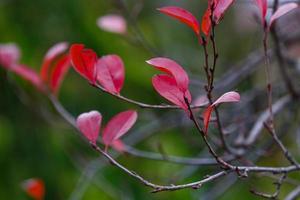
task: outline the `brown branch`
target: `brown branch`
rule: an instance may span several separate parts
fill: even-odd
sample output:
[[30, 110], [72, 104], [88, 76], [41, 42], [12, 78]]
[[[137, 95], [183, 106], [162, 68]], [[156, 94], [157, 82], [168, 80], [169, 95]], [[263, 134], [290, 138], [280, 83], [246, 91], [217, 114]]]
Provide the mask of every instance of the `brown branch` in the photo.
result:
[[[183, 109], [178, 106], [174, 105], [156, 105], [148, 104], [131, 99], [118, 94], [114, 94], [109, 92], [103, 88], [103, 87], [98, 84], [94, 85], [93, 86], [98, 89], [99, 89], [104, 92], [113, 96], [123, 101], [140, 107], [140, 108], [155, 109]], [[202, 105], [196, 106], [198, 105], [192, 105], [191, 108], [193, 109], [202, 108], [206, 105]]]

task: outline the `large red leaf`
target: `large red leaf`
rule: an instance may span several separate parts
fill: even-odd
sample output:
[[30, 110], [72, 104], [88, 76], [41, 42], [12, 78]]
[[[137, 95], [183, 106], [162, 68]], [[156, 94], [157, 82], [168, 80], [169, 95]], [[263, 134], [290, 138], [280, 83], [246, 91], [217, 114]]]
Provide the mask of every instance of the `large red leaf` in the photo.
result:
[[64, 78], [70, 67], [70, 56], [68, 55], [63, 55], [57, 62], [53, 69], [51, 74], [50, 75], [50, 81], [49, 86], [51, 91], [52, 91], [56, 96], [60, 88], [62, 82]]
[[35, 200], [43, 200], [44, 198], [45, 192], [45, 188], [44, 183], [41, 179], [33, 178], [31, 179], [25, 180], [22, 184], [22, 186], [25, 191], [29, 196]]
[[188, 90], [189, 78], [187, 74], [183, 68], [178, 64], [174, 61], [170, 59], [161, 57], [159, 57], [151, 59], [145, 62], [153, 66], [157, 69], [170, 75], [173, 77], [177, 84], [177, 86], [180, 90], [184, 92]]
[[267, 13], [267, 9], [268, 5], [267, 4], [267, 0], [255, 0], [255, 2], [257, 5], [261, 13], [262, 24], [264, 25], [265, 23], [265, 18]]
[[23, 78], [24, 79], [28, 81], [32, 84], [37, 88], [40, 90], [44, 90], [44, 85], [40, 77], [35, 71], [28, 67], [24, 65], [15, 64], [9, 69], [12, 71]]
[[83, 44], [73, 44], [70, 49], [70, 51], [71, 61], [75, 70], [82, 76], [88, 80], [91, 84], [95, 84], [96, 80], [96, 69], [97, 55], [93, 50], [89, 49], [85, 49]]
[[173, 6], [167, 6], [169, 7], [164, 7], [157, 9], [161, 12], [178, 20], [184, 23], [193, 29], [196, 34], [198, 35], [200, 34], [200, 30], [198, 21], [195, 16], [188, 11], [182, 8]]
[[119, 56], [115, 55], [106, 55], [108, 56], [103, 56], [100, 60], [99, 58], [96, 65], [97, 75], [97, 80], [108, 92], [116, 94], [119, 94], [123, 86], [124, 81], [125, 77], [125, 72], [124, 65], [122, 60]]
[[296, 8], [299, 7], [298, 4], [294, 3], [290, 3], [283, 5], [279, 7], [276, 11], [271, 17], [269, 25], [270, 27], [274, 21], [284, 15]]
[[80, 115], [78, 117], [76, 121], [77, 126], [81, 132], [92, 144], [96, 144], [97, 139], [98, 137], [101, 124], [102, 120], [102, 115], [97, 111], [89, 111], [91, 112], [83, 113]]
[[7, 69], [11, 67], [13, 65], [18, 63], [19, 61], [20, 55], [20, 51], [18, 47], [14, 44], [2, 44], [4, 45], [0, 45], [0, 65], [1, 65]]
[[217, 25], [222, 18], [227, 9], [231, 6], [234, 1], [235, 0], [218, 0], [214, 9], [213, 18], [214, 21]]
[[175, 79], [168, 75], [157, 75], [152, 78], [152, 84], [156, 91], [162, 96], [171, 102], [187, 111], [188, 107], [184, 99], [184, 97], [187, 98], [188, 102], [191, 103], [191, 95], [189, 91], [190, 90], [188, 90], [184, 92], [178, 88], [177, 84], [175, 80]]
[[204, 124], [204, 132], [206, 135], [208, 128], [209, 123], [211, 116], [211, 114], [215, 106], [216, 106], [221, 103], [230, 102], [236, 102], [240, 101], [240, 97], [239, 93], [232, 91], [224, 94], [220, 97], [211, 105], [205, 110], [203, 114]]
[[65, 42], [60, 42], [62, 43], [59, 43], [50, 48], [46, 54], [43, 61], [40, 74], [42, 80], [47, 83], [48, 82], [50, 77], [49, 76], [50, 72], [55, 64], [55, 63], [60, 56], [67, 50], [68, 46], [69, 45]]
[[133, 126], [137, 119], [137, 112], [133, 110], [129, 110], [120, 113], [113, 117], [107, 124], [103, 131], [103, 135], [102, 136], [103, 142], [106, 146], [106, 148], [112, 144], [113, 142], [117, 140], [126, 133], [127, 133], [129, 129]]

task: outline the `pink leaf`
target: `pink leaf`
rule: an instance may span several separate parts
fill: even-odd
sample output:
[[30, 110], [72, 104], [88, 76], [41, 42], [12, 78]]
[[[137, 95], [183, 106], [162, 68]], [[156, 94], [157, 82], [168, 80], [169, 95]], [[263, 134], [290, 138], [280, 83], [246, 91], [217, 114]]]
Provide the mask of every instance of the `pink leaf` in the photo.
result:
[[170, 75], [173, 77], [177, 84], [178, 88], [184, 92], [188, 90], [189, 78], [187, 74], [183, 68], [178, 64], [174, 61], [170, 59], [161, 57], [159, 57], [151, 59], [145, 62], [149, 63], [148, 64], [153, 66], [157, 69]]
[[267, 0], [255, 0], [255, 2], [257, 5], [261, 13], [262, 24], [264, 25], [265, 23], [265, 18], [267, 13], [267, 9], [268, 5], [267, 4]]
[[0, 45], [0, 65], [8, 69], [9, 68], [13, 65], [18, 63], [19, 61], [20, 55], [20, 51], [18, 47], [14, 44], [3, 44], [5, 45]]
[[103, 135], [102, 136], [103, 142], [106, 146], [106, 148], [112, 144], [113, 142], [117, 140], [122, 136], [133, 126], [137, 119], [137, 112], [132, 110], [128, 110], [120, 113], [113, 117], [107, 124], [103, 131]]
[[235, 0], [218, 0], [214, 9], [214, 11], [213, 18], [216, 24], [220, 23], [219, 22], [222, 18], [227, 9], [231, 6], [234, 1]]
[[40, 90], [44, 90], [44, 85], [38, 74], [35, 71], [28, 67], [24, 65], [20, 65], [16, 64], [9, 69], [12, 71], [23, 78], [24, 79], [28, 81], [32, 84], [37, 88]]
[[51, 91], [52, 91], [56, 96], [60, 88], [62, 82], [64, 78], [70, 67], [70, 59], [69, 55], [63, 55], [57, 62], [53, 69], [51, 74], [50, 75], [50, 81], [49, 86]]
[[122, 16], [118, 15], [106, 15], [99, 18], [98, 17], [97, 23], [98, 27], [103, 30], [106, 31], [121, 34], [125, 34], [127, 31], [127, 25], [126, 21]]
[[164, 7], [157, 9], [161, 12], [178, 20], [184, 23], [193, 29], [196, 34], [199, 35], [200, 33], [199, 23], [198, 22], [195, 16], [188, 11], [182, 8], [173, 6], [167, 6], [169, 7]]
[[44, 199], [45, 191], [45, 187], [44, 182], [40, 179], [35, 178], [31, 178], [31, 179], [26, 180], [22, 183], [22, 187], [29, 196], [35, 200], [40, 200]]
[[290, 3], [283, 5], [279, 7], [276, 11], [271, 17], [269, 25], [270, 27], [274, 21], [284, 15], [296, 8], [298, 7], [298, 4], [294, 3]]
[[168, 75], [157, 75], [152, 78], [152, 84], [156, 91], [162, 96], [171, 102], [187, 111], [188, 108], [185, 102], [184, 98], [185, 96], [190, 104], [191, 102], [191, 95], [188, 89], [186, 92], [181, 91], [177, 86], [175, 79]]
[[50, 68], [52, 68], [57, 58], [61, 56], [67, 49], [68, 48], [68, 44], [66, 42], [62, 42], [55, 45], [49, 49], [44, 58], [43, 63], [41, 69], [41, 73], [40, 71], [41, 78], [44, 82], [48, 82], [49, 78], [50, 71], [53, 70]]
[[115, 55], [106, 55], [108, 56], [103, 56], [100, 60], [99, 58], [96, 65], [97, 75], [97, 79], [102, 86], [110, 93], [119, 94], [123, 86], [124, 81], [125, 77], [125, 72], [124, 65], [122, 60], [119, 56]]
[[70, 51], [71, 61], [75, 70], [82, 76], [88, 80], [91, 84], [95, 84], [96, 80], [96, 67], [95, 67], [97, 60], [97, 55], [93, 50], [89, 49], [84, 49], [84, 45], [82, 44], [73, 44], [70, 49]]
[[240, 101], [240, 97], [239, 93], [232, 91], [230, 92], [228, 92], [224, 94], [215, 101], [212, 105], [215, 106], [221, 103], [230, 102], [236, 102]]
[[95, 145], [98, 137], [102, 119], [102, 115], [97, 111], [89, 111], [91, 112], [84, 113], [78, 116], [77, 120], [76, 121], [77, 126], [82, 133], [91, 143]]
[[211, 116], [211, 114], [215, 106], [216, 106], [221, 103], [230, 102], [236, 102], [240, 101], [240, 97], [239, 93], [232, 91], [224, 94], [220, 97], [211, 105], [205, 110], [203, 114], [204, 124], [204, 132], [206, 135], [208, 128], [209, 123]]

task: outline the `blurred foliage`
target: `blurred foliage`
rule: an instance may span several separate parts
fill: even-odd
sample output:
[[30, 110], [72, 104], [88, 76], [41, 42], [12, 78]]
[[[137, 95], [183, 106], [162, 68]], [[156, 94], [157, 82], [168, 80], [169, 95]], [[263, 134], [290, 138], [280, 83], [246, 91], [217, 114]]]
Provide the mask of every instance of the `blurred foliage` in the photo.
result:
[[[20, 184], [24, 179], [35, 177], [41, 177], [46, 182], [46, 199], [125, 199], [201, 199], [201, 195], [210, 188], [211, 184], [203, 186], [199, 191], [187, 190], [151, 194], [148, 189], [119, 170], [111, 166], [96, 170], [103, 164], [107, 164], [106, 160], [97, 161], [97, 155], [88, 148], [73, 131], [56, 113], [46, 98], [39, 94], [26, 82], [0, 68], [0, 169], [1, 173], [0, 188], [0, 199], [28, 199], [21, 189]], [[124, 37], [102, 31], [96, 26], [96, 21], [99, 16], [111, 13], [121, 13], [110, 0], [0, 0], [0, 43], [13, 42], [17, 43], [22, 49], [22, 62], [39, 70], [43, 56], [49, 47], [58, 42], [65, 41], [72, 43], [84, 43], [87, 47], [92, 48], [101, 55], [112, 53], [120, 55], [124, 60], [126, 67], [126, 82], [123, 93], [132, 98], [151, 103], [155, 103], [164, 101], [153, 90], [151, 84], [151, 77], [155, 71], [145, 64], [145, 60], [155, 56], [139, 45], [130, 43]], [[158, 13], [155, 9], [164, 5], [180, 5], [192, 11], [200, 19], [207, 4], [194, 0], [186, 1], [126, 0], [127, 6], [132, 10], [137, 3], [144, 4], [136, 22], [150, 45], [162, 55], [178, 60], [192, 75], [203, 77], [201, 69], [203, 62], [202, 49], [197, 46], [193, 33], [186, 27]], [[76, 116], [82, 112], [94, 109], [99, 111], [103, 114], [105, 122], [113, 115], [131, 106], [96, 90], [88, 85], [89, 84], [71, 69], [60, 92], [60, 100], [70, 112]], [[225, 19], [217, 29], [217, 39], [220, 55], [219, 66], [227, 66], [235, 63], [260, 45], [257, 29], [247, 34], [237, 32], [233, 21], [234, 9], [230, 9]], [[159, 145], [163, 145], [164, 150], [169, 153], [187, 156], [196, 155], [201, 147], [201, 142], [195, 144], [200, 138], [195, 134], [190, 134], [190, 129], [183, 128], [159, 132], [137, 146], [140, 148], [157, 151]], [[125, 165], [157, 183], [168, 183], [180, 176], [181, 169], [189, 170], [183, 166], [136, 158], [124, 155], [119, 159]], [[272, 180], [260, 182], [255, 176], [252, 181], [240, 181], [220, 199], [255, 199], [248, 191], [251, 186], [258, 188], [262, 191], [266, 189], [272, 190]], [[144, 124], [161, 116], [162, 111], [140, 111], [140, 121], [135, 128], [141, 128]], [[178, 181], [178, 183], [197, 180], [207, 174], [208, 170], [198, 169], [190, 177]], [[129, 37], [135, 38], [134, 28], [130, 27]], [[241, 90], [254, 86], [250, 83], [238, 88]], [[222, 74], [227, 68], [219, 68], [217, 74]], [[196, 91], [203, 92], [203, 88], [195, 88]]]

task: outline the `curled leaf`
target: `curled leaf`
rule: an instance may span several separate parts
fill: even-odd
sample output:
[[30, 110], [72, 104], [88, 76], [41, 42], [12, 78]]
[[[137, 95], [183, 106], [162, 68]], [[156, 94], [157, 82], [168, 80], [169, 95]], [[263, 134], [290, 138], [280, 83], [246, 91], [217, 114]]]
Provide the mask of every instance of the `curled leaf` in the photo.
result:
[[41, 179], [33, 178], [26, 180], [22, 183], [22, 187], [24, 190], [29, 196], [35, 200], [40, 200], [44, 199], [45, 192], [45, 188], [44, 183]]
[[76, 119], [76, 124], [79, 129], [84, 136], [88, 139], [88, 141], [95, 145], [98, 137], [101, 124], [102, 120], [102, 115], [97, 111], [89, 111], [91, 112], [83, 113], [77, 117], [77, 121]]
[[116, 94], [119, 94], [123, 86], [125, 77], [125, 72], [124, 65], [122, 60], [119, 56], [115, 55], [106, 55], [108, 56], [104, 56], [98, 60], [96, 65], [97, 75], [97, 80], [108, 92]]
[[152, 78], [152, 82], [153, 86], [158, 93], [165, 98], [171, 102], [185, 110], [188, 110], [188, 107], [186, 103], [184, 98], [186, 98], [190, 104], [191, 102], [191, 95], [188, 89], [186, 92], [184, 92], [178, 88], [177, 84], [174, 78], [169, 75], [162, 74], [164, 75], [157, 75]]
[[97, 23], [98, 27], [103, 30], [106, 31], [119, 34], [125, 34], [127, 31], [127, 25], [126, 21], [123, 16], [118, 15], [114, 14], [112, 14], [108, 15], [102, 16], [98, 18]]
[[62, 83], [64, 78], [70, 67], [70, 59], [69, 55], [63, 55], [57, 62], [51, 74], [50, 75], [50, 81], [49, 86], [51, 91], [52, 91], [56, 96], [60, 88], [61, 84]]
[[200, 30], [198, 21], [194, 15], [188, 11], [182, 8], [174, 6], [166, 6], [168, 7], [164, 7], [157, 9], [161, 12], [178, 20], [184, 23], [193, 29], [194, 32], [198, 35], [200, 34]]
[[271, 17], [269, 25], [269, 28], [273, 23], [274, 21], [284, 15], [298, 7], [299, 7], [298, 4], [294, 3], [290, 3], [283, 5], [279, 7], [276, 11]]
[[65, 54], [68, 47], [68, 43], [64, 42], [62, 42], [55, 45], [51, 48], [49, 49], [44, 58], [40, 73], [41, 78], [45, 84], [49, 86], [50, 91], [57, 95], [58, 92], [60, 88], [62, 82], [70, 66], [70, 59], [69, 55]]
[[174, 61], [170, 59], [161, 57], [156, 57], [158, 58], [153, 58], [147, 61], [146, 62], [150, 65], [154, 66], [155, 68], [172, 76], [176, 82], [177, 86], [180, 90], [184, 92], [188, 90], [189, 78], [187, 74], [183, 68], [177, 63]]
[[49, 78], [49, 74], [52, 69], [53, 65], [55, 65], [56, 60], [66, 51], [68, 47], [68, 43], [64, 42], [60, 42], [62, 43], [59, 43], [50, 48], [46, 54], [43, 61], [40, 74], [41, 78], [44, 82], [48, 82]]
[[127, 133], [129, 129], [133, 126], [137, 119], [137, 112], [133, 110], [129, 110], [120, 113], [115, 116], [108, 122], [103, 131], [103, 135], [102, 136], [103, 142], [106, 146], [106, 148], [111, 145], [112, 145], [113, 142], [117, 140], [126, 133]]
[[240, 101], [240, 97], [239, 93], [232, 91], [224, 94], [220, 97], [211, 105], [205, 110], [203, 114], [204, 124], [204, 132], [206, 135], [208, 128], [209, 123], [211, 116], [211, 114], [215, 106], [217, 106], [219, 104], [227, 102], [236, 102]]
[[93, 50], [89, 49], [85, 49], [83, 44], [73, 44], [70, 49], [71, 62], [75, 70], [76, 71], [82, 76], [88, 80], [91, 84], [95, 84], [96, 80], [96, 69], [95, 65], [97, 61], [97, 55]]

